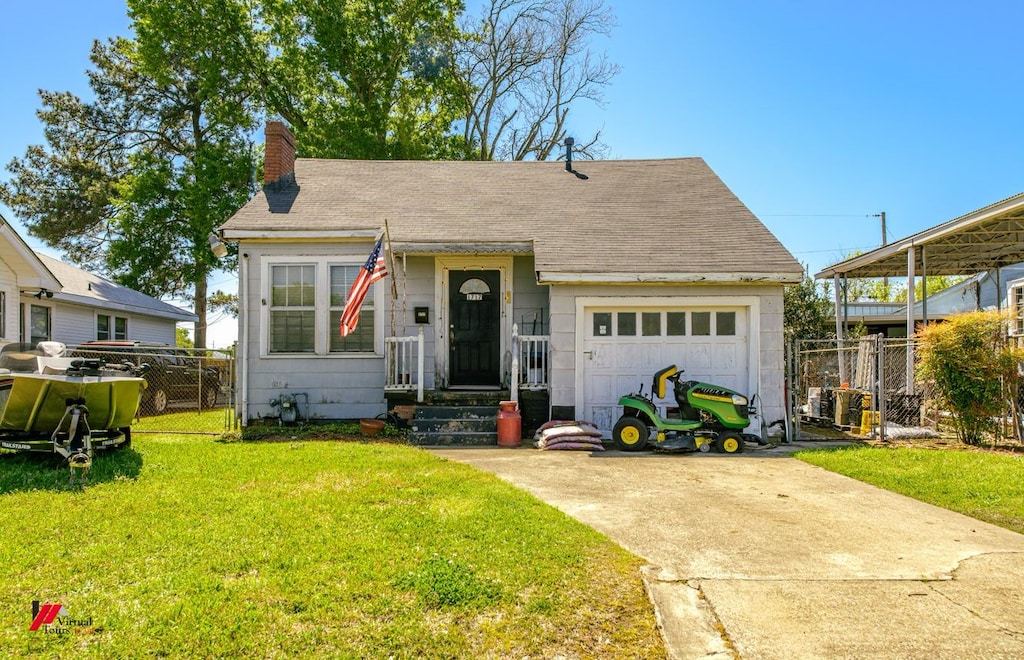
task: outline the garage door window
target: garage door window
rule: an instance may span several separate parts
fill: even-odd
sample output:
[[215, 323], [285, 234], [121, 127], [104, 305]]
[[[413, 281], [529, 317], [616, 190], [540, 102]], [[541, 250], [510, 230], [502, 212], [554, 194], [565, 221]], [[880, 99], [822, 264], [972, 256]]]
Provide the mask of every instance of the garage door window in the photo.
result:
[[716, 334], [719, 336], [735, 336], [736, 332], [736, 313], [731, 312], [716, 312]]
[[667, 336], [686, 336], [686, 312], [667, 312]]
[[660, 312], [642, 312], [642, 332], [643, 336], [661, 336], [661, 320], [662, 316]]
[[617, 336], [636, 336], [636, 312], [631, 312], [625, 313], [620, 311], [617, 315]]
[[691, 312], [692, 334], [695, 336], [711, 336], [711, 312]]
[[611, 336], [611, 326], [612, 316], [610, 312], [596, 312], [593, 316], [593, 336]]

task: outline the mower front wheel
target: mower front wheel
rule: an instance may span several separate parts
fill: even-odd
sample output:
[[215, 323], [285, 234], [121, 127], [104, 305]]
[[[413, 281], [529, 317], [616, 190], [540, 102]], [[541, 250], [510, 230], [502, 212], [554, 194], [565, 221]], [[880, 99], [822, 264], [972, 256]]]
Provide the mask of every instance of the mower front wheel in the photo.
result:
[[622, 416], [615, 425], [612, 432], [612, 437], [615, 444], [618, 449], [624, 451], [640, 451], [646, 446], [650, 432], [646, 424], [641, 420], [635, 417], [627, 416]]
[[744, 441], [741, 434], [731, 431], [726, 431], [719, 435], [715, 442], [715, 447], [719, 453], [733, 454], [742, 452], [744, 448]]

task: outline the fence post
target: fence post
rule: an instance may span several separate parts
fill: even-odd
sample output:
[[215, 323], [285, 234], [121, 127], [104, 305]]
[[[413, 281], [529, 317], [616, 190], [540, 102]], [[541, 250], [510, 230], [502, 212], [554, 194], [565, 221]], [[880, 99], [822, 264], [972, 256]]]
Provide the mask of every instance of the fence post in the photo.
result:
[[787, 357], [785, 386], [784, 409], [784, 434], [786, 443], [791, 443], [796, 439], [794, 435], [796, 428], [794, 421], [795, 401], [795, 396], [796, 376], [794, 372], [793, 366], [795, 362], [796, 340], [789, 343], [790, 350]]
[[886, 415], [885, 369], [885, 339], [883, 334], [879, 333], [876, 338], [877, 366], [877, 404], [879, 424], [879, 428], [878, 432], [879, 438], [882, 443], [886, 443], [886, 426], [887, 422]]

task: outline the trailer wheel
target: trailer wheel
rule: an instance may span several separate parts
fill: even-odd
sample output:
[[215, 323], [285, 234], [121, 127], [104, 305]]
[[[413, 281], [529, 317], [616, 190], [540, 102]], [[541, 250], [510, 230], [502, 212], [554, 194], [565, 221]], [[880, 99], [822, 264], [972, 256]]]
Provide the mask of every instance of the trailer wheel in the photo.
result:
[[732, 431], [726, 431], [719, 435], [715, 442], [715, 447], [719, 453], [733, 454], [742, 452], [744, 447], [744, 440], [740, 434]]
[[615, 444], [618, 449], [624, 451], [641, 451], [646, 445], [650, 432], [646, 424], [641, 420], [635, 417], [622, 416], [615, 425], [612, 432], [612, 437]]

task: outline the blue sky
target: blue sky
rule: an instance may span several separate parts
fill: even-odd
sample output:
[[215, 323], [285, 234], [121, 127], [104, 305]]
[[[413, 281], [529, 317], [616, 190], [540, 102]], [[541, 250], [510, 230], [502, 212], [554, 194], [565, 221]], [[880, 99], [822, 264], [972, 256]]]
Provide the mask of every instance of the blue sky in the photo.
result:
[[[1024, 24], [1024, 4], [1018, 0], [674, 0], [606, 0], [619, 21], [610, 39], [596, 42], [623, 69], [606, 93], [604, 106], [580, 108], [569, 128], [579, 138], [601, 128], [612, 158], [702, 157], [796, 257], [815, 272], [854, 251], [876, 248], [882, 240], [877, 212], [886, 211], [889, 240], [901, 238], [1023, 191], [1024, 133], [1019, 26]], [[59, 1], [8, 5], [0, 54], [8, 66], [2, 81], [3, 127], [0, 136], [0, 166], [43, 138], [37, 117], [39, 88], [88, 94], [85, 76], [91, 40], [128, 32], [123, 0]], [[654, 259], [686, 259], [688, 237], [680, 236], [675, 246]], [[214, 287], [231, 288], [235, 278], [226, 274], [215, 279]], [[18, 218], [1, 206], [0, 213], [21, 230]]]

